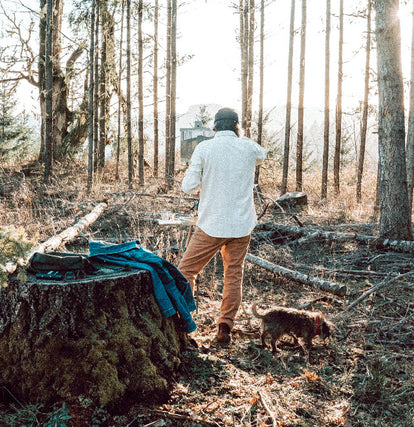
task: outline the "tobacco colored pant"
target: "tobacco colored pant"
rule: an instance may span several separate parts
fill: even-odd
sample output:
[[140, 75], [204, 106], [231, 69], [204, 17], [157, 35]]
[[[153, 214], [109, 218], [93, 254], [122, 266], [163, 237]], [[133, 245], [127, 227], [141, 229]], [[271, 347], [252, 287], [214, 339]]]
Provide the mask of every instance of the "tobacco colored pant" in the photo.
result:
[[218, 323], [226, 323], [231, 329], [233, 326], [233, 322], [241, 303], [242, 293], [242, 285], [244, 261], [247, 253], [250, 240], [250, 235], [238, 238], [220, 238], [212, 237], [197, 227], [194, 233], [179, 265], [178, 268], [188, 281], [193, 289], [195, 280], [198, 274], [217, 252], [221, 249], [224, 271], [224, 280], [223, 295], [221, 307], [221, 316], [218, 320]]

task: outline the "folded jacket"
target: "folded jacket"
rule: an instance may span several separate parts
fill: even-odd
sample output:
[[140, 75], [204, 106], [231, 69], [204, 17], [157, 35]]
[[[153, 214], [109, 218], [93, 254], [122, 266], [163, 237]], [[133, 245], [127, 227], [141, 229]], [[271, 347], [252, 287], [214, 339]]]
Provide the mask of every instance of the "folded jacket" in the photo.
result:
[[133, 241], [120, 244], [114, 244], [106, 242], [89, 241], [89, 257], [92, 262], [96, 262], [121, 266], [149, 271], [151, 275], [153, 286], [155, 296], [161, 311], [164, 317], [169, 317], [174, 315], [177, 311], [182, 321], [183, 329], [188, 333], [192, 332], [197, 328], [190, 313], [196, 309], [192, 291], [189, 283], [176, 267], [164, 259], [141, 247], [137, 241]]

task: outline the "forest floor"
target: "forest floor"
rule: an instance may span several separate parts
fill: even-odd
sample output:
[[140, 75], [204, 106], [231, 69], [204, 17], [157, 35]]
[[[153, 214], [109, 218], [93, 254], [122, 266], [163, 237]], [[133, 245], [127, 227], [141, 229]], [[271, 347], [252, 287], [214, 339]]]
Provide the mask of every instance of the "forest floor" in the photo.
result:
[[[127, 413], [115, 414], [86, 402], [56, 402], [53, 408], [12, 399], [8, 404], [0, 404], [0, 425], [118, 426], [392, 426], [414, 426], [414, 298], [413, 294], [414, 278], [406, 276], [384, 286], [350, 309], [349, 305], [373, 286], [414, 269], [412, 254], [372, 248], [354, 241], [308, 240], [299, 245], [291, 244], [295, 237], [273, 235], [269, 240], [252, 239], [250, 253], [287, 268], [347, 286], [347, 296], [341, 297], [279, 276], [246, 261], [243, 291], [243, 303], [234, 327], [231, 344], [227, 347], [218, 346], [214, 341], [222, 291], [222, 267], [220, 255], [216, 256], [200, 275], [198, 310], [193, 314], [198, 327], [191, 335], [199, 349], [187, 351], [179, 378], [168, 402], [161, 404], [135, 404]], [[165, 211], [189, 215], [195, 200], [180, 193], [178, 182], [167, 191], [164, 179], [148, 178], [145, 188], [130, 190], [106, 175], [88, 195], [73, 169], [55, 178], [48, 188], [42, 187], [40, 171], [22, 170], [0, 170], [0, 223], [24, 228], [30, 238], [39, 241], [46, 239], [68, 227], [104, 198], [109, 207], [94, 224], [63, 249], [69, 251], [86, 252], [89, 238], [118, 242], [137, 239], [148, 249], [159, 251], [167, 259], [177, 266], [188, 234], [188, 226], [159, 226], [155, 220]], [[279, 352], [275, 354], [259, 346], [259, 320], [251, 315], [252, 302], [257, 302], [262, 313], [278, 305], [321, 311], [336, 327], [333, 339], [324, 341], [316, 339], [308, 354], [285, 337], [279, 344]], [[306, 229], [377, 236], [377, 223], [372, 220], [372, 194], [366, 197], [363, 207], [350, 202], [352, 189], [351, 184], [343, 190], [342, 198], [321, 204], [312, 188], [306, 188], [309, 206], [295, 215]], [[298, 226], [292, 213], [269, 208], [259, 222]], [[261, 192], [276, 200], [279, 191], [265, 175]], [[84, 177], [85, 171], [80, 169], [77, 174]]]

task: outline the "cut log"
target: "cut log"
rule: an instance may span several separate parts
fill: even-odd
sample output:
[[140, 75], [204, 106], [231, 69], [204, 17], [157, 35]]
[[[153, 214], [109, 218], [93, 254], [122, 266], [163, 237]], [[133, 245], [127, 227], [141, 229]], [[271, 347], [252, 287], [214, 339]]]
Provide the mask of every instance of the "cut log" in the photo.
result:
[[52, 237], [31, 249], [31, 250], [25, 258], [20, 260], [16, 263], [8, 263], [2, 268], [10, 274], [14, 273], [17, 267], [26, 265], [27, 263], [34, 253], [43, 253], [57, 249], [60, 245], [73, 239], [81, 233], [85, 229], [97, 220], [97, 219], [107, 207], [106, 203], [102, 202], [97, 205], [90, 213], [83, 217], [76, 223], [72, 226], [66, 229], [59, 234]]
[[251, 254], [247, 254], [246, 260], [265, 269], [283, 277], [297, 281], [301, 283], [315, 287], [324, 291], [332, 293], [339, 296], [345, 296], [347, 293], [347, 286], [338, 284], [321, 279], [309, 276], [296, 271], [285, 268], [270, 262], [262, 258], [255, 256]]
[[187, 335], [181, 331], [177, 317], [163, 318], [154, 296], [149, 272], [136, 270], [129, 272], [94, 276], [76, 281], [39, 281], [31, 278], [25, 283], [11, 280], [8, 287], [0, 291], [0, 374], [1, 384], [22, 401], [50, 403], [60, 399], [70, 402], [84, 396], [91, 398], [96, 404], [118, 409], [129, 402], [146, 401], [166, 401], [181, 363], [182, 348], [188, 344]]
[[360, 244], [364, 244], [377, 249], [385, 249], [392, 250], [396, 252], [414, 254], [414, 241], [401, 241], [393, 240], [372, 236], [361, 235], [353, 233], [339, 233], [319, 230], [309, 229], [301, 227], [289, 226], [273, 223], [267, 223], [256, 226], [256, 230], [265, 232], [267, 238], [270, 238], [282, 235], [298, 238], [312, 235], [312, 239], [330, 240], [340, 242], [345, 242], [354, 241]]

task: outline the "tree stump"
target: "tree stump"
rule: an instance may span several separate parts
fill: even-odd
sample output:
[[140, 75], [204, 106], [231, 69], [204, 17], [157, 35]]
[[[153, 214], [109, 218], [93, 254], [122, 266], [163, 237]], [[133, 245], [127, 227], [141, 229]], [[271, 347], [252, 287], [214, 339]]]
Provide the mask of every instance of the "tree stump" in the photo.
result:
[[91, 276], [85, 279], [73, 281], [40, 281], [30, 278], [24, 283], [12, 279], [7, 287], [0, 290], [0, 384], [24, 401], [49, 403], [61, 399], [70, 401], [81, 396], [89, 397], [99, 405], [118, 408], [132, 401], [163, 401], [167, 399], [181, 362], [181, 351], [188, 342], [187, 335], [181, 331], [176, 318], [163, 318], [153, 293], [151, 278], [147, 271], [134, 271], [107, 275]]
[[[276, 200], [277, 204], [283, 208], [289, 210], [289, 212], [298, 212], [306, 208], [307, 204], [307, 197], [306, 193], [300, 192], [293, 192], [289, 193], [284, 194]], [[274, 210], [280, 209], [276, 204], [273, 207]]]

